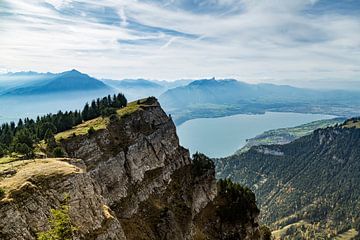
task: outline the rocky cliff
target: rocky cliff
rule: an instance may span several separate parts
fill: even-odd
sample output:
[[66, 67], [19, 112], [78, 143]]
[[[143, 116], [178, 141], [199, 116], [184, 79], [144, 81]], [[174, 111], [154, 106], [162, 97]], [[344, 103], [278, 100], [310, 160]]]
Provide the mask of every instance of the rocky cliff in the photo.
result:
[[[214, 165], [206, 159], [194, 162], [190, 157], [188, 151], [180, 146], [175, 126], [171, 118], [167, 116], [155, 99], [151, 98], [131, 104], [104, 122], [105, 126], [97, 127], [95, 131], [71, 132], [57, 139], [66, 153], [66, 159], [41, 159], [16, 162], [0, 168], [0, 187], [5, 190], [5, 195], [0, 202], [0, 239], [36, 239], [37, 233], [49, 229], [50, 210], [59, 208], [67, 195], [71, 222], [76, 228], [74, 239], [194, 239], [261, 239], [260, 232], [257, 221], [258, 212], [254, 198], [249, 202], [239, 202], [246, 207], [239, 210], [245, 217], [225, 220], [218, 211], [227, 204], [226, 191], [221, 194], [215, 179]], [[253, 206], [248, 209], [246, 204]]]

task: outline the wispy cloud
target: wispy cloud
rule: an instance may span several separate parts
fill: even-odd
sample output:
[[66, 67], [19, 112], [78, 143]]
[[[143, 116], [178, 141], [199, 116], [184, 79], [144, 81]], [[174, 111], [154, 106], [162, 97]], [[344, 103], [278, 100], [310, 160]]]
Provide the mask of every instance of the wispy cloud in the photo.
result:
[[248, 81], [266, 81], [307, 84], [312, 80], [360, 81], [360, 5], [358, 0], [337, 1], [333, 0], [202, 0], [146, 0], [142, 1], [130, 0], [77, 1], [67, 0], [5, 0], [0, 3], [0, 53], [1, 67], [12, 70], [60, 71], [75, 68], [98, 77], [121, 78], [141, 77], [165, 79], [211, 77], [233, 77]]

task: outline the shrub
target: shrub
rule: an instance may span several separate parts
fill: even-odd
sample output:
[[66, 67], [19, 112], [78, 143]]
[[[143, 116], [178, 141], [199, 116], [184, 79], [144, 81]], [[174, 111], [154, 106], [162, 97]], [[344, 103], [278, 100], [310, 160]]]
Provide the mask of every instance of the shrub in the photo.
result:
[[112, 114], [109, 118], [111, 122], [115, 122], [119, 120], [119, 118], [117, 114]]
[[51, 209], [51, 215], [52, 215], [49, 221], [51, 226], [51, 227], [48, 231], [42, 232], [38, 234], [38, 240], [72, 240], [73, 238], [74, 233], [77, 229], [72, 225], [71, 220], [69, 214], [69, 206], [67, 205], [62, 205], [60, 209], [56, 210], [57, 209]]
[[59, 158], [64, 157], [65, 155], [65, 153], [61, 147], [55, 147], [53, 151], [53, 153], [54, 157]]
[[196, 153], [193, 155], [192, 174], [195, 176], [200, 176], [207, 172], [208, 170], [216, 168], [214, 166], [214, 164], [211, 159], [210, 159], [205, 155], [201, 153]]
[[34, 156], [34, 152], [32, 148], [31, 148], [27, 145], [23, 143], [18, 143], [15, 148], [18, 153], [22, 154], [27, 158], [33, 158]]
[[91, 126], [88, 130], [88, 134], [91, 135], [95, 133], [97, 131], [92, 127]]
[[233, 221], [247, 222], [251, 216], [258, 215], [260, 212], [256, 205], [255, 195], [248, 187], [243, 187], [239, 184], [235, 183], [228, 179], [223, 180], [221, 179], [218, 183], [218, 189], [220, 198], [223, 199], [224, 204], [218, 208], [218, 214], [223, 221], [235, 222]]
[[262, 237], [263, 240], [271, 240], [272, 234], [270, 229], [266, 226], [262, 225], [260, 228], [260, 230]]
[[101, 112], [101, 116], [104, 117], [108, 117], [114, 114], [116, 114], [116, 109], [111, 107], [106, 107], [108, 108], [104, 108]]

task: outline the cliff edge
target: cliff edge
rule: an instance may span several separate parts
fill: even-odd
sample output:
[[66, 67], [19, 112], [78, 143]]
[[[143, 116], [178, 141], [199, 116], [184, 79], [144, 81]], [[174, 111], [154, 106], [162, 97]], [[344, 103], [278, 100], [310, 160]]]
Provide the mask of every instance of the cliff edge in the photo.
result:
[[[63, 158], [51, 158], [19, 161], [9, 164], [0, 164], [0, 187], [6, 191], [0, 202], [0, 239], [37, 239], [37, 234], [50, 228], [51, 209], [59, 209], [66, 195], [72, 225], [76, 228], [73, 239], [172, 239], [262, 239], [257, 220], [259, 212], [255, 204], [255, 199], [247, 189], [238, 189], [241, 194], [235, 196], [239, 204], [229, 208], [231, 189], [216, 182], [214, 164], [203, 155], [197, 155], [197, 159], [191, 160], [188, 150], [180, 146], [172, 118], [166, 115], [154, 97], [131, 103], [108, 118], [98, 118], [82, 124], [70, 130], [57, 135], [56, 139], [67, 156]], [[237, 210], [236, 218], [229, 218], [228, 211]]]

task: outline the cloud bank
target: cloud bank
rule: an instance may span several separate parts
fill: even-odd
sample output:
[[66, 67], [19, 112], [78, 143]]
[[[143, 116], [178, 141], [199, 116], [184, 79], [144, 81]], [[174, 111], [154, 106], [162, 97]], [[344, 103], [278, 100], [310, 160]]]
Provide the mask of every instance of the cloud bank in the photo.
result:
[[90, 0], [83, 1], [63, 0], [6, 0], [0, 2], [0, 68], [13, 71], [30, 70], [45, 72], [49, 71], [58, 72], [74, 68], [81, 70], [97, 77], [110, 78], [145, 78], [168, 79], [213, 77], [222, 78], [235, 78], [251, 82], [259, 82], [292, 83], [311, 87], [313, 82], [336, 83], [360, 81], [360, 2], [356, 0], [256, 0], [104, 0], [100, 1]]

